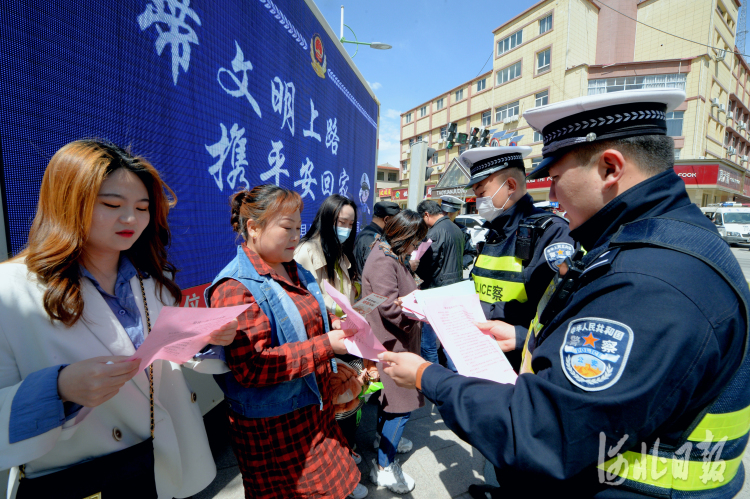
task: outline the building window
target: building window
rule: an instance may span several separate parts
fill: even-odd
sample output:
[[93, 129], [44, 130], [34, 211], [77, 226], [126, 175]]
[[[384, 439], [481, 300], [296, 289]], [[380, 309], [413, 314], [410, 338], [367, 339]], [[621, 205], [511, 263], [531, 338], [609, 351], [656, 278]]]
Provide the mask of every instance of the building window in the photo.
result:
[[407, 172], [408, 168], [408, 164], [407, 160], [402, 160], [401, 162], [401, 166], [402, 170], [404, 173]]
[[432, 158], [432, 164], [434, 165], [438, 164], [439, 160], [439, 153], [437, 152], [435, 152]]
[[476, 91], [479, 92], [485, 89], [486, 87], [486, 78], [479, 80], [476, 83]]
[[539, 21], [539, 31], [540, 35], [548, 31], [552, 28], [552, 16], [550, 13], [550, 15], [544, 18]]
[[409, 141], [409, 147], [412, 147], [414, 143], [414, 138], [410, 138]]
[[440, 110], [441, 109], [444, 107], [444, 98], [441, 98], [436, 101], [436, 110]]
[[497, 74], [497, 83], [502, 84], [508, 81], [512, 80], [521, 76], [521, 61], [520, 61], [504, 69], [500, 70]]
[[542, 134], [536, 131], [534, 131], [533, 142], [539, 142], [543, 141], [543, 137]]
[[378, 171], [377, 174], [377, 181], [384, 181], [385, 177], [385, 173], [382, 171]]
[[388, 180], [389, 182], [393, 182], [398, 181], [397, 174], [396, 172], [388, 172]]
[[422, 136], [420, 135], [418, 135], [415, 140], [417, 142], [418, 142], [422, 141]]
[[466, 151], [467, 150], [467, 146], [465, 145], [460, 145], [459, 148], [459, 155]]
[[490, 126], [491, 122], [491, 111], [486, 111], [482, 113], [482, 126], [486, 127]]
[[405, 117], [405, 121], [406, 123], [410, 123], [412, 119], [412, 113], [410, 112], [408, 113], [407, 113]]
[[514, 116], [518, 116], [519, 112], [519, 101], [518, 101], [496, 108], [495, 111], [496, 112], [495, 119], [496, 122], [501, 122], [506, 119]]
[[440, 130], [440, 138], [444, 140], [447, 134], [447, 127], [441, 127]]
[[463, 89], [462, 89], [455, 91], [455, 101], [459, 101], [463, 99]]
[[675, 160], [679, 160], [680, 159], [681, 149], [674, 149], [674, 158]]
[[589, 80], [588, 85], [588, 95], [592, 95], [611, 92], [626, 90], [653, 88], [671, 88], [685, 90], [686, 86], [686, 74], [669, 74], [665, 75], [658, 75], [615, 78]]
[[541, 162], [543, 158], [541, 157], [536, 158], [532, 159], [532, 166], [531, 164], [532, 169], [535, 169]]
[[670, 136], [677, 137], [682, 136], [682, 129], [684, 112], [666, 112], [667, 120], [667, 135]]
[[507, 52], [516, 47], [522, 43], [522, 30], [521, 30], [501, 40], [497, 44], [497, 56], [501, 55]]
[[543, 106], [548, 104], [548, 91], [546, 90], [544, 91], [536, 94], [535, 97], [535, 105], [536, 107]]
[[420, 117], [422, 117], [426, 116], [427, 112], [427, 106], [422, 106], [420, 109]]
[[544, 72], [550, 69], [550, 48], [545, 50], [537, 54], [537, 74]]

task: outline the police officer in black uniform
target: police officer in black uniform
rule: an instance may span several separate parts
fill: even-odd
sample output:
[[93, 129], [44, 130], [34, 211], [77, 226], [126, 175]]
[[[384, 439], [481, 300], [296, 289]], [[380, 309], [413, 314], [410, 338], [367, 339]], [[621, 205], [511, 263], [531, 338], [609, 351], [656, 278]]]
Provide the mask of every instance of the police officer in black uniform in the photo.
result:
[[486, 219], [485, 227], [489, 229], [484, 245], [471, 273], [483, 309], [488, 320], [501, 320], [515, 327], [517, 353], [507, 355], [515, 369], [520, 363], [520, 352], [538, 303], [557, 270], [557, 264], [575, 253], [574, 242], [570, 236], [567, 222], [562, 218], [535, 207], [532, 198], [526, 191], [526, 182], [523, 158], [531, 151], [530, 147], [511, 146], [476, 148], [464, 152], [459, 159], [472, 171], [468, 186], [474, 189], [478, 214]]
[[741, 489], [744, 477], [742, 458], [750, 426], [750, 357], [748, 353], [748, 308], [750, 292], [738, 263], [713, 226], [687, 196], [683, 181], [673, 172], [673, 142], [666, 134], [666, 114], [685, 100], [681, 89], [625, 91], [588, 96], [526, 111], [525, 120], [544, 136], [544, 161], [529, 177], [551, 176], [550, 198], [559, 201], [567, 210], [573, 237], [589, 250], [563, 262], [559, 277], [545, 294], [527, 342], [523, 370], [512, 386], [460, 376], [411, 354], [382, 354], [391, 365], [384, 370], [401, 386], [415, 386], [437, 405], [447, 426], [478, 449], [496, 466], [504, 497], [661, 497], [730, 498]]

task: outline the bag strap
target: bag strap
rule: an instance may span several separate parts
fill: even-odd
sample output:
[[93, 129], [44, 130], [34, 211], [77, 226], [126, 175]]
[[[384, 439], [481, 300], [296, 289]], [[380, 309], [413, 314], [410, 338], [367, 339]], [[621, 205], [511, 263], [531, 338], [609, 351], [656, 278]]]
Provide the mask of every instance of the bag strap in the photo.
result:
[[[153, 439], [155, 426], [154, 419], [154, 399], [153, 376], [153, 363], [149, 365], [149, 372], [148, 376], [149, 380], [149, 390], [150, 412], [150, 433], [151, 439]], [[151, 328], [150, 319], [145, 290], [141, 274], [138, 271], [138, 277], [142, 294], [147, 324], [148, 333], [151, 334]]]
[[[154, 419], [154, 399], [153, 376], [153, 364], [150, 364], [148, 377], [149, 381], [150, 416], [150, 433], [151, 439], [153, 439], [155, 426]], [[145, 312], [148, 332], [150, 335], [151, 329], [150, 318], [143, 281], [140, 272], [137, 273], [141, 289]], [[19, 466], [19, 478], [25, 478], [25, 464]]]

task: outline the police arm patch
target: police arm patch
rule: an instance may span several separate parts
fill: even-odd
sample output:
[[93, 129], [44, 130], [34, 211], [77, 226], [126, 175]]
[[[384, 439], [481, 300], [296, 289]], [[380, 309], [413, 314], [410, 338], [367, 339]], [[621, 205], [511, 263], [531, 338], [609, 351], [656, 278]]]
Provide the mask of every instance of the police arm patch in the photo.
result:
[[545, 247], [544, 254], [548, 264], [553, 271], [557, 272], [560, 264], [568, 257], [572, 257], [575, 253], [575, 249], [573, 245], [563, 242], [558, 242]]
[[619, 379], [628, 360], [634, 337], [632, 329], [623, 323], [601, 318], [590, 317], [572, 320], [569, 324], [560, 351], [562, 370], [570, 382], [585, 391], [601, 391], [613, 386]]

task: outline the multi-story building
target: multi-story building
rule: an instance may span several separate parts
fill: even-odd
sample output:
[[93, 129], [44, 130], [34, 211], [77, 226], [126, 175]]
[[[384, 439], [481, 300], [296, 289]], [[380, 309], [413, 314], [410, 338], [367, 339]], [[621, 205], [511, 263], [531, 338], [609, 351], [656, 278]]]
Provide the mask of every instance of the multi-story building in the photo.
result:
[[[642, 88], [679, 88], [686, 91], [687, 101], [668, 115], [668, 132], [675, 141], [676, 170], [686, 182], [692, 200], [700, 205], [733, 200], [750, 202], [750, 174], [745, 181], [750, 149], [750, 82], [748, 78], [750, 68], [735, 46], [739, 4], [736, 0], [608, 0], [604, 4], [593, 0], [543, 0], [494, 30], [494, 58], [493, 69], [419, 105], [401, 115], [401, 159], [402, 183], [406, 184], [411, 170], [410, 147], [415, 140], [425, 140], [438, 151], [431, 164], [435, 170], [427, 186], [434, 186], [444, 176], [459, 180], [467, 174], [455, 159], [468, 146], [457, 144], [448, 151], [444, 138], [448, 122], [456, 123], [459, 132], [468, 133], [475, 127], [487, 127], [496, 132], [514, 132], [518, 144], [533, 147], [526, 166], [530, 170], [541, 158], [542, 141], [540, 134], [531, 129], [522, 116], [527, 109], [584, 95]], [[537, 201], [548, 198], [549, 179], [529, 183], [529, 192]], [[450, 192], [455, 185], [446, 178], [437, 187], [436, 193]], [[471, 191], [467, 195], [467, 209], [473, 210]]]
[[374, 202], [378, 202], [385, 199], [390, 199], [392, 195], [392, 189], [400, 187], [399, 174], [399, 168], [386, 162], [381, 165], [377, 165], [376, 170], [376, 188]]

